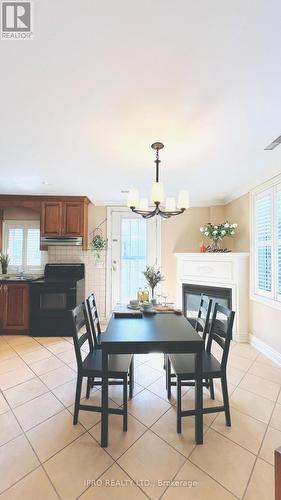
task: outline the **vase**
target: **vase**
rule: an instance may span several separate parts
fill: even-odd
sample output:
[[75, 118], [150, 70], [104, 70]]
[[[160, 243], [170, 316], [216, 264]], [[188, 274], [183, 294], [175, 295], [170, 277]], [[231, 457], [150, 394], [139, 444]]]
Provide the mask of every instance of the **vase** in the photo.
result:
[[219, 240], [218, 239], [214, 239], [213, 241], [212, 239], [212, 242], [210, 246], [210, 251], [212, 252], [216, 252], [220, 250]]

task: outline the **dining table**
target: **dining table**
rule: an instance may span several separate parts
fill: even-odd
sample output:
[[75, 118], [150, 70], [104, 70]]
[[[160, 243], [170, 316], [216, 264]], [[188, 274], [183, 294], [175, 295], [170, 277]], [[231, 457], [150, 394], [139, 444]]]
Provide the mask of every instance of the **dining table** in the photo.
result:
[[146, 354], [154, 352], [165, 353], [191, 353], [195, 355], [195, 369], [196, 373], [195, 386], [195, 440], [197, 444], [203, 444], [203, 396], [202, 373], [202, 356], [204, 345], [202, 338], [187, 319], [182, 315], [178, 315], [173, 312], [162, 314], [158, 313], [154, 315], [144, 315], [137, 317], [121, 316], [115, 317], [114, 312], [105, 331], [102, 335], [101, 341], [102, 357], [102, 396], [101, 419], [101, 447], [108, 447], [108, 418], [109, 414], [108, 407], [108, 361], [109, 355], [116, 354]]

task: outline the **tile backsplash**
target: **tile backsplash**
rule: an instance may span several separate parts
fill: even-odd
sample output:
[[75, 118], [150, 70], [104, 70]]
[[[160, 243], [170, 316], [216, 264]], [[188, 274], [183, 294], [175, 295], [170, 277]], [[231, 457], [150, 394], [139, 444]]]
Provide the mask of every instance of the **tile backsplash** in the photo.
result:
[[52, 263], [55, 262], [83, 262], [85, 265], [85, 276], [86, 296], [93, 292], [95, 293], [100, 319], [104, 322], [106, 315], [106, 255], [105, 251], [101, 253], [101, 260], [97, 263], [93, 251], [83, 251], [81, 247], [72, 246], [74, 247], [51, 246], [48, 250], [48, 262]]

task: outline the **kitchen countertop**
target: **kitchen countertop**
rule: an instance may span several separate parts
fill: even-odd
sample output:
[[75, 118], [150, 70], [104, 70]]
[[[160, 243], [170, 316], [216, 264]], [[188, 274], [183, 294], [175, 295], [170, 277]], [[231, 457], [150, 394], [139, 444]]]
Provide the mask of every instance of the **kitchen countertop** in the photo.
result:
[[6, 276], [0, 275], [0, 282], [13, 283], [17, 282], [16, 283], [20, 282], [25, 283], [29, 283], [37, 280], [43, 277], [41, 276], [27, 276], [19, 277], [11, 275]]

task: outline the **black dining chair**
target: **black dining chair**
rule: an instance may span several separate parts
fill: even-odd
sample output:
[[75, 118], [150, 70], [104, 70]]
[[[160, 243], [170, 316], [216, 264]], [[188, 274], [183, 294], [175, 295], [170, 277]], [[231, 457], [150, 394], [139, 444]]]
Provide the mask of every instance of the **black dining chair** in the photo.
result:
[[[95, 348], [89, 325], [88, 317], [85, 304], [84, 303], [69, 311], [75, 351], [77, 363], [77, 380], [75, 402], [73, 424], [76, 425], [78, 421], [79, 410], [97, 412], [101, 412], [101, 406], [84, 405], [80, 403], [83, 377], [87, 377], [87, 383], [86, 398], [89, 399], [92, 382], [95, 378], [99, 378], [99, 382], [97, 382], [93, 385], [102, 385], [102, 350]], [[133, 391], [133, 379], [131, 372], [133, 368], [132, 363], [132, 355], [120, 355], [113, 355], [109, 356], [109, 362], [108, 375], [110, 385], [123, 385], [123, 408], [110, 408], [109, 413], [123, 415], [123, 430], [127, 432], [127, 396], [128, 382], [130, 387], [130, 397], [132, 397]], [[81, 347], [86, 343], [88, 343], [89, 352], [83, 361]], [[81, 329], [86, 330], [81, 334]]]
[[[203, 413], [225, 412], [226, 425], [231, 427], [231, 422], [228, 393], [226, 373], [227, 363], [232, 333], [234, 317], [235, 313], [229, 309], [216, 303], [210, 327], [206, 349], [203, 352], [203, 366], [202, 370], [203, 386], [207, 387], [210, 380], [217, 379], [221, 380], [223, 399], [223, 405], [214, 407], [203, 408]], [[183, 416], [195, 415], [196, 410], [182, 410], [181, 390], [183, 385], [188, 381], [192, 380], [196, 382], [196, 357], [192, 354], [168, 354], [167, 363], [167, 374], [168, 393], [170, 397], [172, 383], [170, 374], [172, 365], [177, 381], [177, 432], [181, 433], [181, 420]], [[220, 362], [212, 355], [211, 351], [213, 342], [215, 342], [222, 348], [222, 357]]]
[[101, 346], [101, 335], [102, 335], [99, 317], [98, 312], [95, 295], [94, 293], [93, 294], [92, 292], [86, 300], [86, 305], [90, 326], [93, 337], [95, 349], [99, 349]]
[[[86, 300], [86, 312], [87, 320], [90, 331], [91, 331], [95, 349], [101, 349], [101, 342], [102, 334], [98, 312], [96, 301], [94, 292], [93, 294], [92, 292]], [[134, 384], [134, 355], [132, 355], [130, 371], [129, 380], [129, 389], [130, 393], [129, 394], [130, 398], [132, 397], [132, 393]], [[90, 382], [91, 388], [95, 385], [101, 385], [100, 382], [96, 383], [93, 377]]]
[[[210, 327], [210, 318], [212, 307], [213, 301], [207, 296], [201, 293], [200, 299], [197, 317], [195, 323], [194, 327], [197, 332], [201, 335], [204, 341], [204, 349], [205, 347], [207, 335]], [[168, 378], [174, 378], [176, 377], [175, 373], [171, 373], [170, 364], [166, 363], [166, 357], [165, 362], [164, 369], [167, 365], [166, 376], [166, 387], [169, 400], [171, 396], [171, 385], [176, 385], [175, 381], [174, 383], [168, 384]], [[213, 382], [212, 380], [206, 381], [206, 385], [210, 390], [211, 397], [214, 399], [214, 391]], [[194, 386], [196, 383], [189, 381], [184, 383], [185, 386]]]
[[201, 294], [199, 306], [198, 313], [195, 324], [195, 330], [200, 334], [202, 331], [202, 337], [205, 344], [210, 325], [210, 318], [213, 300], [211, 299], [207, 296], [203, 294]]

